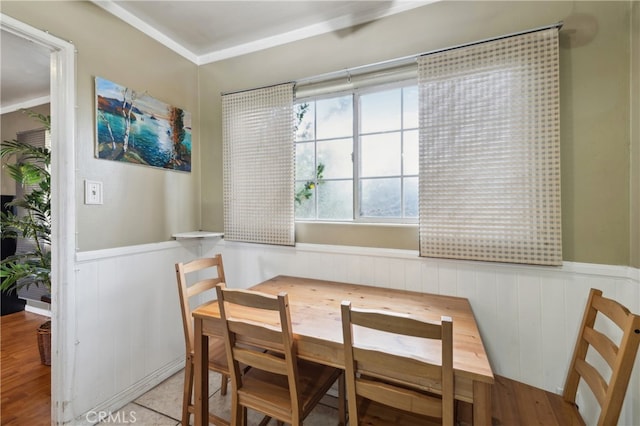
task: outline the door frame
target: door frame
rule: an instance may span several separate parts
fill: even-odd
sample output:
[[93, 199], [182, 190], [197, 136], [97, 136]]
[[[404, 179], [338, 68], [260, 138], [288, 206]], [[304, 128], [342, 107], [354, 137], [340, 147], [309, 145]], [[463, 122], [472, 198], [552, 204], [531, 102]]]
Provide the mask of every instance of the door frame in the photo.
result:
[[52, 197], [51, 202], [52, 228], [52, 286], [51, 290], [52, 298], [51, 312], [52, 316], [51, 417], [51, 423], [57, 425], [67, 424], [73, 422], [73, 377], [75, 352], [74, 337], [75, 311], [74, 306], [76, 233], [75, 176], [75, 116], [76, 102], [75, 45], [3, 14], [0, 14], [0, 29], [51, 49], [50, 76], [50, 104], [52, 155], [51, 162]]

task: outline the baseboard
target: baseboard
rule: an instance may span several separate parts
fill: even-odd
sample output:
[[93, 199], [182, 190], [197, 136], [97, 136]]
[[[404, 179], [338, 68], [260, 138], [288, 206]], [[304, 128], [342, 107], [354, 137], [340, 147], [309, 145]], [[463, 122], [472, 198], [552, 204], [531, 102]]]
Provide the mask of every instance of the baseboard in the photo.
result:
[[50, 304], [30, 299], [26, 299], [25, 311], [40, 315], [45, 316], [50, 318], [52, 316]]
[[87, 425], [94, 425], [93, 419], [97, 419], [99, 416], [106, 417], [111, 413], [115, 413], [123, 407], [141, 396], [161, 383], [185, 367], [185, 358], [181, 357], [150, 374], [143, 379], [99, 405], [77, 417], [73, 420], [65, 424], [74, 426]]

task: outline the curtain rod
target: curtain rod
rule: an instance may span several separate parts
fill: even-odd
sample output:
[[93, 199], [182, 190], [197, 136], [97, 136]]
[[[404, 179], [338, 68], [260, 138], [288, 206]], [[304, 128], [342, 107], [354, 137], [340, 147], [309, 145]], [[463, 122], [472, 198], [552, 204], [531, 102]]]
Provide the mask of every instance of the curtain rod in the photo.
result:
[[322, 74], [310, 77], [302, 78], [292, 82], [281, 83], [230, 92], [221, 92], [222, 96], [227, 95], [276, 86], [283, 84], [293, 83], [297, 86], [318, 83], [342, 77], [350, 78], [353, 74], [357, 74], [407, 65], [423, 56], [429, 55], [485, 43], [545, 30], [556, 28], [560, 29], [563, 25], [562, 21], [549, 25], [526, 30], [471, 42], [461, 44], [394, 59], [345, 69]]
[[491, 42], [508, 38], [527, 34], [546, 30], [556, 28], [560, 29], [563, 25], [562, 21], [553, 24], [536, 28], [508, 34], [491, 38], [481, 40], [459, 45], [454, 46], [435, 50], [420, 54], [415, 56], [416, 59], [421, 56], [429, 55], [471, 46], [483, 43]]
[[285, 82], [272, 84], [263, 86], [240, 90], [227, 92], [221, 92], [221, 96], [236, 94], [242, 93], [250, 91], [263, 89], [289, 84], [294, 84], [295, 86], [296, 81], [288, 81], [290, 82]]

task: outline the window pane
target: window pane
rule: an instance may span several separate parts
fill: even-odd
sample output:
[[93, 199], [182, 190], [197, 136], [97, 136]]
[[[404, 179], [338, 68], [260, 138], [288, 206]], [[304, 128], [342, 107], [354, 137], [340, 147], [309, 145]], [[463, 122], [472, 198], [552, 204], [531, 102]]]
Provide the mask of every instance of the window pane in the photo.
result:
[[360, 187], [361, 191], [360, 208], [360, 215], [364, 217], [401, 217], [401, 183], [400, 178], [394, 178], [390, 179], [362, 179]]
[[418, 128], [419, 125], [418, 120], [418, 90], [417, 86], [412, 86], [403, 88], [403, 128]]
[[310, 102], [308, 103], [303, 103], [295, 105], [294, 108], [296, 129], [295, 140], [297, 141], [308, 140], [312, 140], [314, 136], [315, 103]]
[[353, 184], [351, 180], [343, 181], [327, 181], [318, 186], [318, 219], [343, 220], [351, 220], [353, 217]]
[[365, 136], [361, 136], [361, 149], [360, 153], [361, 175], [364, 177], [400, 175], [401, 169], [401, 157], [400, 134], [399, 132], [385, 134]]
[[417, 175], [419, 172], [419, 155], [418, 134], [418, 130], [406, 131], [404, 133], [403, 150], [404, 148], [403, 157], [403, 174], [408, 175]]
[[336, 98], [320, 100], [316, 101], [317, 119], [317, 139], [326, 139], [344, 137], [351, 137], [353, 133], [353, 120], [352, 95]]
[[[308, 191], [303, 190], [305, 186], [306, 182], [301, 180], [300, 182], [296, 182], [295, 187], [296, 200], [295, 205], [295, 219], [315, 219], [315, 200], [316, 192], [315, 188]], [[311, 196], [307, 199], [304, 194], [308, 194]]]
[[410, 218], [418, 218], [418, 177], [413, 177], [411, 178], [404, 178], [404, 216]]
[[368, 94], [360, 96], [361, 133], [369, 133], [393, 130], [398, 130], [401, 126], [401, 88], [387, 91]]
[[352, 139], [343, 139], [317, 142], [318, 158], [318, 164], [324, 165], [323, 177], [328, 179], [337, 178], [352, 178], [353, 173], [352, 154]]
[[308, 179], [306, 180], [315, 179], [314, 164], [314, 143], [295, 143], [296, 165], [296, 174], [295, 176], [297, 180]]

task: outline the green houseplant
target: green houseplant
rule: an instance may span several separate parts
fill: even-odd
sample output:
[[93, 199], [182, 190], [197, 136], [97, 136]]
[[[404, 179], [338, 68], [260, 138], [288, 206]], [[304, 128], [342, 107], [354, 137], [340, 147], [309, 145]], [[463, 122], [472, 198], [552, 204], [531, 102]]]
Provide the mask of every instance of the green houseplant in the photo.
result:
[[[1, 238], [24, 239], [31, 241], [30, 248], [3, 259], [0, 264], [0, 276], [2, 280], [0, 290], [4, 292], [13, 292], [23, 287], [27, 288], [32, 285], [43, 286], [50, 291], [51, 287], [51, 182], [50, 169], [51, 151], [49, 147], [37, 147], [15, 140], [3, 141], [0, 145], [0, 158], [5, 159], [15, 157], [15, 162], [4, 165], [10, 177], [25, 188], [30, 188], [7, 205], [16, 207], [15, 211], [9, 210], [0, 214]], [[50, 321], [46, 321], [38, 330], [39, 344], [43, 363], [50, 364]], [[28, 111], [24, 111], [43, 125], [46, 129], [50, 131], [50, 117]]]

